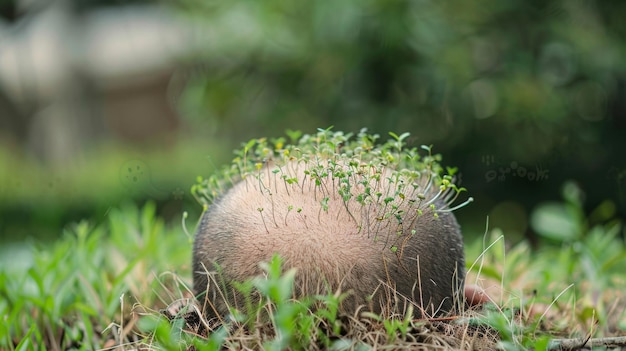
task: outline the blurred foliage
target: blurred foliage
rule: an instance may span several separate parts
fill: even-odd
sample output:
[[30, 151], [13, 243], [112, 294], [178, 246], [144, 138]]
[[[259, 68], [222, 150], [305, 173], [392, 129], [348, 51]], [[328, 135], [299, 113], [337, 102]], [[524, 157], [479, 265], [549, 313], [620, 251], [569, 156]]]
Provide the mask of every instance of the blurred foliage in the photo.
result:
[[608, 198], [617, 203], [622, 216], [626, 211], [626, 163], [621, 154], [626, 148], [626, 64], [625, 49], [626, 25], [620, 14], [626, 13], [626, 3], [622, 1], [424, 1], [390, 0], [293, 2], [281, 0], [257, 1], [213, 1], [177, 0], [177, 8], [194, 27], [195, 54], [188, 57], [185, 92], [179, 102], [180, 112], [189, 120], [234, 140], [246, 140], [252, 137], [280, 135], [286, 128], [310, 131], [333, 124], [338, 130], [355, 131], [364, 127], [381, 134], [387, 131], [411, 132], [413, 145], [434, 144], [451, 164], [460, 168], [465, 183], [477, 199], [475, 212], [467, 212], [471, 218], [481, 218], [475, 229], [482, 225], [485, 213], [509, 200], [500, 213], [513, 206], [520, 215], [520, 235], [528, 231], [528, 212], [535, 203], [559, 198], [559, 187], [567, 178], [580, 182], [591, 200], [585, 203], [592, 207]]
[[605, 284], [602, 280], [615, 273], [623, 272], [626, 267], [626, 252], [623, 241], [618, 239], [619, 234], [623, 232], [623, 225], [621, 221], [615, 218], [615, 205], [608, 200], [601, 204], [587, 217], [583, 212], [583, 192], [574, 183], [568, 182], [563, 185], [562, 190], [563, 202], [549, 202], [541, 204], [534, 209], [531, 215], [531, 225], [538, 234], [551, 242], [560, 245], [561, 249], [558, 266], [566, 270], [561, 276], [567, 276], [574, 280], [593, 282], [592, 286], [600, 291]]
[[0, 148], [0, 248], [7, 242], [32, 238], [47, 240], [56, 238], [67, 223], [87, 218], [96, 223], [104, 221], [109, 211], [129, 201], [140, 203], [151, 201], [157, 204], [159, 216], [168, 220], [180, 221], [183, 211], [188, 211], [192, 219], [198, 218], [202, 209], [190, 193], [190, 188], [198, 175], [212, 173], [216, 167], [230, 157], [229, 152], [213, 141], [188, 139], [174, 146], [165, 148], [156, 147], [135, 148], [119, 145], [104, 145], [82, 153], [78, 160], [74, 160], [61, 169], [48, 168], [24, 154]]
[[295, 125], [305, 130], [332, 124], [341, 129], [356, 129], [366, 125], [375, 130], [417, 130], [424, 142], [443, 140], [452, 145], [465, 142], [473, 128], [490, 137], [489, 148], [503, 146], [520, 162], [548, 154], [561, 145], [576, 145], [582, 150], [599, 141], [603, 132], [599, 122], [619, 117], [611, 113], [609, 103], [618, 97], [626, 70], [624, 57], [626, 26], [616, 13], [626, 11], [626, 4], [619, 2], [564, 1], [560, 2], [526, 1], [409, 1], [395, 0], [290, 2], [281, 0], [264, 1], [180, 1], [180, 8], [195, 22], [202, 49], [198, 56], [203, 64], [190, 81], [185, 99], [187, 116], [212, 120], [219, 127], [237, 127], [256, 131], [259, 126], [273, 133]]
[[[621, 153], [626, 149], [626, 21], [626, 1], [580, 1], [498, 0], [458, 1], [361, 0], [296, 2], [282, 0], [250, 1], [203, 0], [143, 1], [131, 3], [156, 3], [171, 7], [191, 29], [188, 42], [192, 49], [172, 81], [172, 91], [184, 90], [182, 96], [168, 96], [186, 123], [180, 143], [186, 144], [188, 138], [202, 138], [205, 144], [183, 145], [184, 155], [149, 162], [153, 176], [168, 180], [165, 187], [158, 178], [156, 187], [168, 189], [158, 197], [148, 191], [134, 199], [160, 201], [181, 188], [188, 197], [189, 177], [209, 176], [214, 168], [202, 158], [207, 155], [221, 158], [217, 164], [230, 158], [230, 151], [246, 139], [281, 136], [287, 128], [308, 133], [333, 125], [335, 129], [355, 132], [366, 126], [371, 133], [410, 132], [409, 146], [434, 144], [450, 165], [459, 167], [459, 184], [470, 188], [477, 202], [457, 213], [467, 232], [483, 233], [485, 214], [491, 215], [491, 223], [507, 230], [511, 237], [532, 236], [529, 212], [539, 202], [558, 199], [560, 185], [567, 179], [575, 180], [586, 193], [585, 212], [589, 212], [607, 198], [615, 202], [617, 214], [626, 215], [626, 160]], [[0, 204], [11, 208], [0, 212], [7, 222], [0, 224], [0, 232], [13, 220], [13, 228], [45, 218], [44, 228], [68, 205], [82, 214], [54, 221], [57, 228], [69, 220], [104, 212], [111, 203], [131, 194], [120, 180], [119, 171], [127, 156], [114, 156], [84, 166], [92, 170], [48, 173], [47, 169], [30, 166], [30, 161], [19, 155], [9, 158], [0, 155], [0, 181], [7, 186], [0, 190]], [[70, 0], [71, 5], [86, 11], [93, 7], [122, 5], [128, 2], [113, 0]], [[52, 189], [59, 189], [58, 181], [79, 196], [43, 196]], [[4, 1], [3, 6], [14, 10], [15, 1]]]

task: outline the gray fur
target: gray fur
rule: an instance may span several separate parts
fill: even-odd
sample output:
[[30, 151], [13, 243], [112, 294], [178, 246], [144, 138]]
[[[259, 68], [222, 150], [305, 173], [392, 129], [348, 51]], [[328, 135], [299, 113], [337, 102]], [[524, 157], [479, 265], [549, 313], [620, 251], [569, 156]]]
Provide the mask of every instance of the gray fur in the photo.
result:
[[[397, 310], [402, 311], [406, 303], [413, 303], [416, 316], [435, 315], [453, 311], [464, 282], [464, 258], [462, 236], [454, 215], [450, 212], [438, 212], [437, 218], [426, 202], [434, 197], [438, 189], [426, 191], [425, 200], [411, 203], [408, 199], [418, 199], [415, 193], [407, 194], [404, 200], [397, 199], [393, 202], [403, 211], [401, 222], [393, 216], [383, 218], [390, 205], [376, 200], [364, 205], [353, 199], [346, 202], [336, 193], [340, 183], [329, 175], [319, 187], [304, 172], [305, 166], [287, 163], [277, 174], [264, 169], [256, 176], [249, 176], [227, 192], [206, 211], [197, 230], [193, 251], [193, 267], [194, 289], [205, 303], [205, 311], [210, 315], [227, 313], [228, 305], [241, 307], [242, 302], [230, 285], [230, 281], [242, 281], [261, 273], [258, 262], [267, 261], [277, 252], [284, 258], [286, 268], [297, 268], [295, 295], [326, 293], [328, 288], [351, 293], [342, 306], [344, 312], [353, 313], [360, 304], [376, 312]], [[383, 170], [379, 181], [370, 181], [369, 185], [386, 196], [391, 194], [388, 177], [390, 173]], [[284, 172], [298, 177], [298, 184], [287, 184], [279, 177]], [[319, 204], [325, 197], [329, 198], [327, 211]], [[364, 187], [355, 185], [351, 192], [356, 195]], [[354, 174], [352, 184], [357, 184], [363, 177]], [[434, 202], [438, 211], [443, 205], [439, 200]]]

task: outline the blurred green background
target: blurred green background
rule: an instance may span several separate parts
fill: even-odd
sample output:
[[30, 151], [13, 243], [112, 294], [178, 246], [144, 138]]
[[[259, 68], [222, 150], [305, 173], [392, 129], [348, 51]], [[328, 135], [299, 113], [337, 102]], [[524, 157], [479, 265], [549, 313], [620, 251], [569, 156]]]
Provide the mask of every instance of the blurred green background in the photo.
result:
[[528, 219], [532, 209], [540, 203], [559, 200], [561, 185], [571, 179], [584, 191], [587, 212], [605, 201], [603, 211], [623, 217], [626, 213], [626, 23], [625, 1], [509, 1], [493, 0], [469, 1], [348, 0], [297, 2], [282, 0], [252, 1], [199, 0], [155, 1], [71, 0], [37, 1], [0, 0], [0, 244], [32, 238], [54, 239], [68, 222], [85, 218], [102, 222], [109, 210], [127, 202], [156, 201], [160, 215], [177, 222], [187, 210], [194, 222], [201, 210], [188, 191], [198, 176], [206, 176], [232, 157], [231, 150], [251, 138], [282, 136], [287, 128], [310, 132], [333, 125], [335, 130], [356, 131], [364, 127], [385, 137], [388, 131], [411, 132], [410, 145], [432, 144], [447, 165], [459, 166], [461, 184], [469, 189], [476, 202], [456, 212], [468, 238], [482, 235], [489, 215], [489, 227], [502, 227], [511, 242], [525, 237], [537, 243]]

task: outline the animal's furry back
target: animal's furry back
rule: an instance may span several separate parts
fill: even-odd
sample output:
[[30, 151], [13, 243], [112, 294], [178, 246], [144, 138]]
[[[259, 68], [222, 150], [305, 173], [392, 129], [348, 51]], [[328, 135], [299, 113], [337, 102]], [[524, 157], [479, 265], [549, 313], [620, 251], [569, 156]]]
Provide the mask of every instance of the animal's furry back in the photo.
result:
[[428, 315], [453, 310], [456, 295], [463, 285], [464, 269], [463, 245], [458, 225], [452, 213], [443, 211], [443, 202], [435, 199], [439, 189], [429, 183], [430, 177], [414, 178], [392, 172], [384, 167], [364, 167], [349, 173], [350, 167], [322, 162], [312, 166], [303, 162], [290, 162], [280, 167], [271, 165], [239, 182], [210, 207], [203, 217], [196, 236], [193, 259], [194, 287], [197, 293], [206, 291], [217, 311], [208, 308], [207, 312], [226, 313], [228, 304], [236, 304], [229, 282], [244, 280], [260, 273], [259, 262], [268, 261], [276, 252], [284, 258], [287, 267], [297, 267], [296, 294], [328, 293], [327, 289], [349, 291], [351, 295], [342, 306], [348, 313], [358, 305], [365, 304], [375, 311], [403, 308], [407, 302], [414, 303], [417, 314], [424, 310]]

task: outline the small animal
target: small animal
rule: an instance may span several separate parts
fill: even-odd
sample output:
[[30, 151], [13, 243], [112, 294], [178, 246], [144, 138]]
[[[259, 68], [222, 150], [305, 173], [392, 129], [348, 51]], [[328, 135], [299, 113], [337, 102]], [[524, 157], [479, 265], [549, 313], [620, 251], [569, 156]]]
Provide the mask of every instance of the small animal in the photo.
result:
[[243, 299], [231, 283], [263, 274], [258, 263], [269, 261], [275, 253], [283, 258], [285, 268], [296, 268], [294, 297], [338, 291], [349, 293], [340, 306], [344, 313], [353, 314], [362, 308], [376, 312], [403, 312], [411, 304], [416, 317], [440, 315], [454, 311], [461, 303], [465, 276], [463, 243], [459, 226], [448, 206], [448, 193], [434, 183], [434, 176], [427, 172], [396, 171], [383, 165], [361, 164], [357, 162], [319, 160], [293, 161], [280, 165], [270, 164], [247, 176], [219, 197], [203, 215], [195, 236], [192, 265], [194, 288], [207, 316], [226, 315], [231, 307], [241, 307]]

